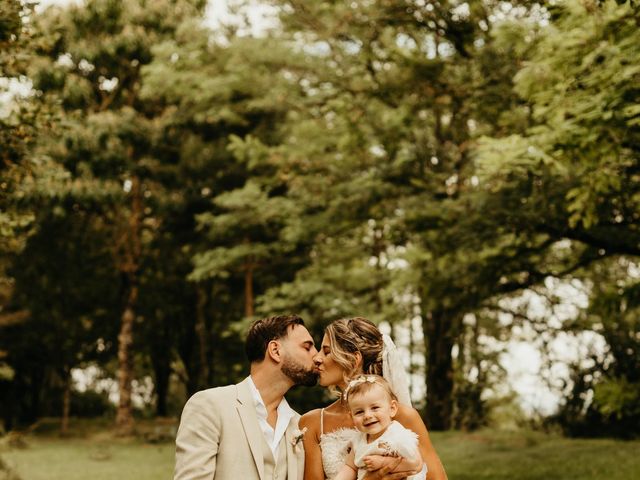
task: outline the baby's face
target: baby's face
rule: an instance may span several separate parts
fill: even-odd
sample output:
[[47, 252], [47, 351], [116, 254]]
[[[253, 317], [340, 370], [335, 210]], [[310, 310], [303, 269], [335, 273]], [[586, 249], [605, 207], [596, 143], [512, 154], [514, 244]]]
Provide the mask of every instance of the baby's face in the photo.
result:
[[367, 434], [367, 438], [370, 442], [380, 437], [391, 423], [397, 412], [397, 404], [382, 387], [376, 385], [367, 391], [348, 398], [349, 406], [355, 426], [360, 432]]

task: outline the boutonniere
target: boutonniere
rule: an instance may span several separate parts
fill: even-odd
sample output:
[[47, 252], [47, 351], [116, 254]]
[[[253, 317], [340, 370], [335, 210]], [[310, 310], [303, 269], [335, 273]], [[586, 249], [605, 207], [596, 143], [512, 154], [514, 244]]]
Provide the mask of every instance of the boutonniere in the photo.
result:
[[291, 444], [295, 452], [299, 451], [301, 447], [301, 442], [307, 430], [307, 427], [304, 427], [302, 430], [298, 429], [294, 430], [292, 434]]

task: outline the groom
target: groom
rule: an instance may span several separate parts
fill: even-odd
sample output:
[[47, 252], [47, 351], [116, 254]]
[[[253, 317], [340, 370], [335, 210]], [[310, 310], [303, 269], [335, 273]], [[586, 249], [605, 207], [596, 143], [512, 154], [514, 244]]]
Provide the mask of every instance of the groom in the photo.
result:
[[176, 459], [174, 480], [302, 480], [304, 469], [304, 451], [302, 447], [302, 435], [297, 429], [299, 415], [290, 408], [283, 395], [295, 384], [314, 386], [319, 375], [312, 359], [317, 352], [313, 340], [300, 317], [289, 315], [264, 318], [253, 323], [246, 338], [245, 347], [250, 365], [250, 376], [238, 384], [204, 390], [193, 395], [184, 407], [176, 440]]

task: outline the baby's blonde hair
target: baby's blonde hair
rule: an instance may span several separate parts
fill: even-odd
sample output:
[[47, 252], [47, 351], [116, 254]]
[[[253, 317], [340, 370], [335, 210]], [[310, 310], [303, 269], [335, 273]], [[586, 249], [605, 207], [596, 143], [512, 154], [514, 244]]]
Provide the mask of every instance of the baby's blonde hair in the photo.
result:
[[382, 376], [373, 374], [367, 374], [363, 375], [358, 375], [349, 382], [344, 392], [344, 398], [347, 403], [348, 404], [353, 397], [364, 394], [376, 386], [382, 387], [389, 396], [391, 401], [392, 400], [398, 401], [397, 397], [391, 388], [390, 384]]

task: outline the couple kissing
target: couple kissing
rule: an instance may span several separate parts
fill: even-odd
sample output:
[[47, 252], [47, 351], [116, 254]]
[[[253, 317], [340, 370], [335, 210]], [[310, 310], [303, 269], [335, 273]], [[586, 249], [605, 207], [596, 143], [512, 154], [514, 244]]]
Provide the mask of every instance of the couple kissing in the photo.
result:
[[[336, 320], [327, 327], [319, 351], [301, 318], [295, 315], [266, 317], [253, 323], [246, 336], [245, 349], [250, 365], [250, 375], [240, 383], [196, 392], [187, 402], [182, 413], [176, 440], [175, 480], [395, 480], [406, 479], [446, 480], [446, 473], [430, 440], [426, 427], [417, 411], [411, 407], [406, 374], [392, 341], [371, 322], [361, 317]], [[313, 410], [300, 417], [288, 404], [283, 395], [294, 385], [312, 386], [317, 383], [339, 394], [339, 399], [325, 408]], [[406, 447], [392, 448], [401, 438]], [[358, 446], [367, 451], [358, 457]]]

